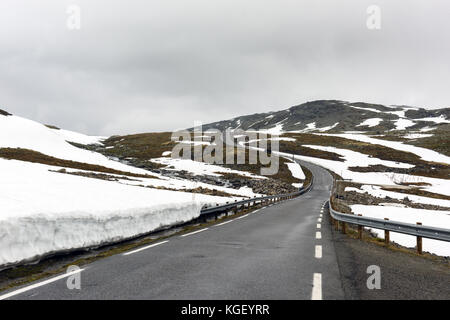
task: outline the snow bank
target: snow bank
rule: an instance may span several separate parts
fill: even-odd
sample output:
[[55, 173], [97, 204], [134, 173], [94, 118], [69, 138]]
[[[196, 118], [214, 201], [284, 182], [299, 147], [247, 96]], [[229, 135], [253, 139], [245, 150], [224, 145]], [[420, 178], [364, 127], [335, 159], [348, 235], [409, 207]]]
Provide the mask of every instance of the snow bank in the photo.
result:
[[408, 134], [403, 136], [404, 138], [409, 139], [419, 139], [424, 138], [431, 137], [434, 135], [432, 134], [415, 133], [410, 133]]
[[371, 119], [367, 119], [357, 126], [365, 126], [372, 127], [376, 126], [381, 122], [384, 120], [381, 118], [369, 118]]
[[230, 199], [197, 194], [153, 189], [126, 185], [120, 183], [51, 172], [47, 171], [55, 167], [17, 161], [0, 159], [1, 182], [0, 187], [0, 266], [32, 259], [53, 252], [93, 246], [124, 239], [152, 231], [161, 227], [191, 220], [199, 215], [201, 207], [205, 204], [222, 203]]
[[393, 149], [401, 151], [410, 152], [419, 156], [424, 160], [434, 162], [440, 162], [450, 164], [450, 157], [444, 155], [429, 149], [414, 146], [402, 143], [402, 142], [391, 141], [373, 138], [362, 134], [337, 134], [315, 133], [318, 135], [324, 135], [340, 137], [353, 140], [365, 142], [373, 144], [385, 146]]
[[309, 148], [323, 151], [336, 153], [344, 157], [347, 169], [350, 166], [359, 166], [366, 167], [370, 165], [382, 165], [390, 167], [399, 168], [411, 168], [415, 166], [405, 163], [383, 160], [373, 157], [369, 156], [365, 154], [349, 150], [334, 147], [330, 147], [313, 145], [303, 145]]
[[[388, 218], [393, 221], [406, 222], [404, 223], [416, 224], [416, 222], [422, 222], [423, 225], [444, 228], [450, 228], [450, 211], [438, 211], [407, 208], [402, 208], [391, 206], [378, 206], [352, 205], [351, 208], [355, 214], [362, 214], [363, 216], [381, 219]], [[423, 238], [423, 250], [442, 256], [450, 256], [450, 246], [448, 242]], [[406, 247], [415, 247], [416, 243], [416, 237], [398, 233], [390, 232], [390, 240]], [[372, 229], [380, 238], [384, 238], [384, 230]]]
[[450, 123], [450, 120], [446, 119], [445, 116], [441, 115], [438, 117], [430, 117], [426, 118], [414, 119], [416, 121], [424, 121], [433, 122], [437, 124], [446, 123]]
[[402, 118], [400, 118], [394, 122], [394, 124], [396, 127], [396, 128], [392, 130], [404, 130], [409, 127], [414, 126], [416, 123], [408, 119]]
[[289, 162], [291, 163], [286, 163], [293, 177], [298, 179], [303, 180], [305, 179], [305, 175], [300, 165], [296, 162]]
[[340, 122], [338, 122], [334, 123], [334, 124], [330, 126], [326, 126], [321, 128], [317, 128], [318, 131], [324, 132], [332, 129], [336, 127], [339, 123]]

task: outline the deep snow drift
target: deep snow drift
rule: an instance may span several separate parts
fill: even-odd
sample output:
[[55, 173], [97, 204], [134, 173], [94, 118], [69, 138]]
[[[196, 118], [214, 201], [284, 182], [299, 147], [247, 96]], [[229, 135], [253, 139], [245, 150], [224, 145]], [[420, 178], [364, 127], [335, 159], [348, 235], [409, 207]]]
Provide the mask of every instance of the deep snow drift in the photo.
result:
[[0, 191], [0, 266], [32, 259], [51, 252], [94, 246], [135, 236], [166, 226], [191, 220], [199, 215], [201, 207], [205, 204], [222, 203], [230, 199], [182, 192], [159, 190], [64, 174], [47, 171], [56, 167], [11, 160], [0, 159], [0, 172], [1, 176]]
[[[30, 260], [54, 252], [95, 246], [144, 234], [159, 228], [190, 220], [198, 216], [203, 204], [222, 203], [230, 199], [205, 195], [148, 188], [133, 185], [145, 182], [156, 181], [162, 185], [171, 187], [172, 182], [182, 183], [176, 179], [153, 179], [108, 181], [54, 172], [58, 167], [20, 161], [0, 159], [0, 266], [8, 265]], [[66, 141], [84, 144], [100, 143], [103, 137], [93, 137], [65, 130], [51, 128], [36, 122], [15, 116], [0, 116], [0, 148], [25, 148], [58, 158], [103, 166], [127, 172], [146, 174], [148, 171], [123, 164], [109, 159], [101, 154], [74, 147]], [[70, 169], [66, 172], [82, 171]]]

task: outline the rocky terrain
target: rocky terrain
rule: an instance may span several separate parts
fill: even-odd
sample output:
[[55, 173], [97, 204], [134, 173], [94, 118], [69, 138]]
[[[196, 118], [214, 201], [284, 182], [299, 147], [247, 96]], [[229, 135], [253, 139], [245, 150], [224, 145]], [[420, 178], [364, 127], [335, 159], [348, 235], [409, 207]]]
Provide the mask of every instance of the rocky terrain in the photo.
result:
[[[409, 130], [419, 130], [426, 127], [435, 127], [439, 125], [428, 119], [447, 119], [450, 115], [450, 108], [432, 110], [405, 106], [388, 106], [359, 102], [352, 103], [338, 100], [317, 100], [290, 107], [289, 109], [266, 113], [261, 113], [237, 117], [233, 119], [211, 123], [204, 126], [204, 130], [211, 129], [223, 130], [227, 129], [258, 130], [274, 130], [278, 125], [278, 129], [272, 132], [282, 131], [315, 130], [332, 132], [349, 131], [363, 131], [377, 133], [382, 133], [388, 130], [402, 130], [406, 125]], [[370, 119], [378, 119], [371, 122]]]

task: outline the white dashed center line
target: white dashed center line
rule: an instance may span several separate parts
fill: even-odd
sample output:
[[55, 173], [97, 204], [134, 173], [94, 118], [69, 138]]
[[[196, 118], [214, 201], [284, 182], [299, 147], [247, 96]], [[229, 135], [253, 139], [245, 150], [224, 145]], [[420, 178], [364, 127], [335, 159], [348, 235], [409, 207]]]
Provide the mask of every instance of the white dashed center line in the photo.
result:
[[320, 245], [316, 245], [315, 248], [315, 258], [320, 259], [322, 258], [322, 246]]
[[317, 224], [317, 229], [320, 229], [321, 228], [321, 224], [319, 224], [321, 223]]
[[320, 273], [314, 273], [313, 278], [313, 282], [312, 295], [311, 299], [314, 300], [322, 300], [322, 274]]
[[316, 233], [316, 239], [321, 239], [322, 237], [321, 236], [321, 232], [319, 231], [317, 232]]

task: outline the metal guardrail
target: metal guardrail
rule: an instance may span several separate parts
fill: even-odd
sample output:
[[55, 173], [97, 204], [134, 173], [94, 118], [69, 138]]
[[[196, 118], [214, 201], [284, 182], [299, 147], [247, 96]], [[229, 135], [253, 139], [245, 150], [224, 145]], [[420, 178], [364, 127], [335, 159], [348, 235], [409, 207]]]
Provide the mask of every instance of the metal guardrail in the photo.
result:
[[422, 238], [426, 238], [450, 242], [450, 229], [447, 229], [421, 225], [419, 223], [415, 225], [401, 222], [375, 218], [365, 217], [358, 215], [347, 214], [339, 212], [333, 209], [331, 203], [331, 198], [328, 202], [330, 215], [335, 223], [336, 229], [339, 229], [338, 221], [342, 222], [342, 229], [345, 234], [346, 223], [358, 225], [359, 238], [362, 239], [362, 227], [369, 227], [384, 230], [385, 232], [385, 244], [389, 245], [390, 240], [389, 231], [405, 234], [417, 237], [417, 244], [416, 248], [418, 253], [422, 255]]
[[303, 194], [309, 191], [313, 187], [314, 177], [312, 177], [311, 181], [307, 187], [302, 187], [299, 191], [292, 193], [282, 194], [270, 196], [256, 197], [224, 204], [225, 205], [218, 205], [210, 207], [203, 207], [201, 211], [200, 215], [198, 219], [205, 220], [211, 217], [217, 218], [220, 214], [226, 213], [230, 211], [234, 211], [236, 213], [241, 209], [253, 207], [257, 205], [263, 205], [277, 202], [293, 198]]
[[450, 241], [450, 230], [448, 229], [419, 225], [417, 225], [400, 222], [360, 216], [342, 213], [334, 210], [329, 202], [329, 207], [332, 218], [339, 221], [357, 225], [360, 225], [377, 229], [385, 230], [400, 233], [432, 239], [446, 241]]

